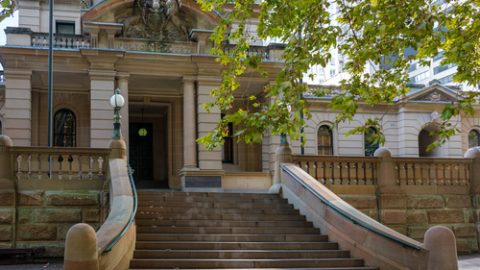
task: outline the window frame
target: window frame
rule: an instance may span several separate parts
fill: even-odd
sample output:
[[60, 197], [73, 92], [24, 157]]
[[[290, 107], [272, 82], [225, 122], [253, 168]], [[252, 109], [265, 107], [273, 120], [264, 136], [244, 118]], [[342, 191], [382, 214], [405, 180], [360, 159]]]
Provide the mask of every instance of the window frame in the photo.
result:
[[[321, 124], [317, 129], [317, 155], [322, 156], [333, 156], [334, 154], [334, 145], [333, 134], [333, 130], [331, 126], [326, 124]], [[323, 127], [325, 127], [328, 134], [329, 140], [329, 144], [320, 144], [320, 132]], [[323, 133], [323, 136], [327, 137], [327, 135]]]
[[[53, 146], [62, 147], [76, 147], [77, 143], [77, 118], [75, 112], [70, 109], [66, 108], [59, 108], [55, 113], [53, 119]], [[65, 127], [66, 123], [63, 124], [62, 132], [58, 131], [60, 124], [56, 122], [59, 121], [59, 114], [65, 112], [65, 119], [70, 114], [73, 120], [73, 125], [70, 127]], [[67, 140], [65, 137], [66, 130], [70, 129], [70, 134], [67, 134]], [[63, 143], [58, 143], [60, 138], [57, 136], [62, 136]], [[62, 121], [67, 121], [67, 118]]]
[[[76, 25], [75, 21], [64, 21], [60, 20], [55, 22], [55, 34], [58, 35], [75, 35], [75, 29]], [[73, 31], [70, 33], [63, 33], [60, 31], [59, 30], [59, 26], [68, 26], [72, 27]]]

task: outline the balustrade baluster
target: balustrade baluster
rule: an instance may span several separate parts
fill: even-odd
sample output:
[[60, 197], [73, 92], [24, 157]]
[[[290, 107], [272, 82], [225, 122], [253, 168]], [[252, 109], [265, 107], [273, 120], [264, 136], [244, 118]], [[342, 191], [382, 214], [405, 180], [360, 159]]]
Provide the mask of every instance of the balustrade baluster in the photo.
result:
[[358, 184], [356, 185], [360, 184], [359, 176], [358, 167], [358, 162], [354, 162], [354, 176], [355, 174], [354, 180], [355, 184]]
[[335, 165], [333, 161], [331, 161], [329, 162], [330, 174], [330, 183], [333, 184], [334, 184], [335, 180]]
[[324, 184], [326, 183], [327, 179], [326, 173], [326, 169], [327, 165], [325, 161], [321, 162], [322, 166], [321, 165], [322, 175], [321, 183]]
[[78, 176], [81, 181], [83, 178], [82, 162], [82, 155], [78, 155], [77, 160], [78, 158], [77, 162], [78, 160]]
[[452, 168], [451, 164], [445, 164], [444, 167], [445, 167], [444, 171], [445, 177], [445, 185], [453, 185], [452, 176]]
[[37, 153], [37, 159], [38, 165], [37, 170], [38, 168], [37, 172], [37, 176], [38, 180], [41, 180], [42, 178], [43, 173], [42, 168], [42, 162], [41, 157], [43, 156], [39, 153], [38, 155]]
[[367, 177], [367, 163], [368, 162], [362, 161], [363, 177], [363, 181], [365, 184], [366, 185], [368, 180]]
[[27, 179], [30, 179], [32, 172], [32, 164], [31, 159], [32, 161], [32, 155], [30, 154], [28, 154], [27, 159], [27, 175], [26, 173]]
[[97, 160], [98, 160], [98, 176], [101, 180], [102, 179], [103, 173], [103, 164], [104, 160], [102, 156], [99, 156]]
[[343, 184], [343, 165], [341, 161], [339, 162], [338, 162], [337, 166], [339, 173], [339, 179], [338, 177], [339, 181], [338, 184], [341, 185]]
[[17, 167], [16, 172], [17, 179], [18, 181], [21, 177], [22, 173], [22, 168], [21, 170], [22, 164], [22, 154], [18, 154], [17, 158], [16, 159], [16, 169]]
[[459, 165], [457, 164], [453, 164], [451, 169], [452, 169], [451, 173], [452, 179], [452, 185], [458, 186], [459, 184], [460, 177], [459, 176]]
[[88, 159], [89, 159], [88, 162], [89, 160], [88, 176], [89, 180], [92, 180], [93, 178], [93, 164], [94, 160], [92, 156], [89, 156]]
[[73, 158], [72, 154], [69, 154], [68, 157], [67, 162], [68, 160], [68, 179], [71, 180], [72, 180], [73, 171], [72, 164], [74, 159]]
[[344, 182], [347, 182], [342, 184], [347, 184], [347, 185], [351, 184], [351, 180], [350, 167], [350, 162], [345, 162], [345, 167], [344, 167], [346, 171], [346, 181]]
[[59, 167], [57, 175], [58, 175], [58, 179], [61, 180], [62, 180], [63, 174], [62, 172], [63, 168], [63, 163], [64, 159], [62, 155], [60, 154], [57, 160], [58, 161], [58, 165]]
[[436, 184], [439, 185], [444, 185], [444, 175], [443, 168], [442, 164], [437, 164], [435, 165], [436, 169]]

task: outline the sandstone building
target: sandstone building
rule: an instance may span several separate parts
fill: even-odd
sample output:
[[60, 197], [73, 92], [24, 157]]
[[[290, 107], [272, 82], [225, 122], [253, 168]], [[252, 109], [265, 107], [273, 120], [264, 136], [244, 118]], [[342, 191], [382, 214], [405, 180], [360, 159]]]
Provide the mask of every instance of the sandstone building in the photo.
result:
[[[136, 188], [187, 190], [207, 188], [219, 191], [278, 192], [281, 184], [282, 194], [295, 208], [289, 206], [275, 194], [224, 194], [141, 191], [137, 219], [139, 243], [151, 237], [166, 241], [173, 239], [215, 240], [228, 247], [229, 238], [247, 242], [274, 238], [267, 244], [244, 244], [262, 250], [273, 249], [260, 256], [281, 256], [274, 251], [284, 244], [301, 250], [311, 244], [296, 246], [297, 241], [318, 241], [313, 244], [322, 247], [328, 237], [375, 267], [397, 265], [422, 267], [427, 265], [428, 253], [435, 249], [422, 244], [426, 231], [433, 225], [444, 224], [454, 232], [460, 253], [478, 252], [478, 208], [480, 195], [480, 153], [471, 150], [464, 160], [464, 152], [480, 144], [480, 118], [461, 116], [454, 121], [461, 132], [438, 149], [428, 153], [425, 148], [436, 138], [429, 133], [438, 128], [440, 109], [458, 98], [458, 90], [435, 83], [428, 85], [413, 85], [411, 93], [394, 104], [371, 107], [362, 105], [353, 122], [334, 126], [335, 113], [328, 109], [329, 99], [305, 95], [312, 114], [304, 131], [307, 139], [303, 147], [299, 141], [292, 142], [293, 157], [278, 136], [266, 135], [261, 145], [246, 145], [228, 137], [223, 148], [209, 151], [195, 141], [212, 129], [225, 112], [216, 110], [207, 113], [201, 105], [211, 99], [209, 92], [221, 83], [219, 65], [208, 51], [211, 46], [209, 38], [219, 18], [217, 13], [205, 13], [194, 0], [80, 1], [59, 0], [55, 2], [53, 103], [54, 149], [47, 149], [47, 88], [48, 2], [43, 0], [22, 0], [18, 3], [20, 27], [6, 28], [7, 45], [0, 47], [0, 60], [4, 68], [0, 89], [0, 125], [2, 133], [11, 137], [0, 136], [0, 166], [6, 170], [0, 170], [0, 247], [25, 247], [46, 246], [48, 256], [62, 256], [68, 230], [77, 222], [89, 223], [98, 231], [82, 228], [96, 236], [100, 266], [131, 260], [135, 243], [135, 197], [126, 166], [125, 148], [134, 171]], [[266, 44], [255, 37], [255, 18], [249, 24], [252, 45], [249, 52], [263, 58], [262, 67], [271, 74], [267, 79], [252, 72], [242, 77], [235, 106], [239, 108], [248, 104], [248, 96], [253, 95], [266, 102], [263, 91], [281, 68], [282, 47], [277, 44]], [[388, 150], [383, 148], [372, 158], [378, 147], [367, 140], [370, 133], [346, 137], [345, 132], [372, 117], [381, 117]], [[122, 132], [126, 146], [120, 140], [111, 142], [113, 111], [108, 101], [117, 87], [127, 101], [122, 110]], [[290, 260], [292, 267], [316, 266], [321, 260]], [[204, 227], [227, 223], [210, 231], [229, 232], [234, 235], [205, 234]], [[166, 260], [157, 267], [177, 267], [185, 263]], [[47, 156], [55, 156], [52, 174], [46, 168]], [[363, 265], [359, 260], [346, 260], [336, 263]], [[188, 232], [203, 232], [201, 236], [183, 235], [181, 229]], [[137, 258], [136, 265], [140, 267], [152, 265]], [[258, 256], [242, 251], [231, 256]], [[257, 266], [279, 267], [280, 263], [268, 265], [258, 262]], [[225, 267], [239, 266], [235, 262], [223, 262]], [[158, 225], [157, 235], [147, 235]], [[208, 243], [201, 247], [209, 251], [213, 249]], [[424, 157], [444, 157], [444, 159], [421, 159]], [[236, 228], [233, 224], [244, 224], [246, 228]], [[287, 236], [298, 231], [306, 235]], [[251, 221], [232, 220], [241, 217]], [[302, 251], [291, 256], [304, 256]], [[152, 210], [159, 203], [162, 209]], [[313, 226], [322, 230], [323, 236]]]

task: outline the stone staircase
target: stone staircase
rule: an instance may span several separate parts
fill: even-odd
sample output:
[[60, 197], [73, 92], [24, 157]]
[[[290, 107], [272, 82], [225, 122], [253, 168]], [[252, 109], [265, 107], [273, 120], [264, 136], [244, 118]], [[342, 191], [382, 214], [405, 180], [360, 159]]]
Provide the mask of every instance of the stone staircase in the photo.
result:
[[361, 259], [350, 258], [349, 251], [339, 249], [338, 244], [328, 240], [328, 236], [322, 234], [285, 200], [274, 194], [230, 193], [200, 193], [145, 191], [139, 191], [139, 209], [136, 217], [137, 231], [137, 240], [135, 253], [130, 265], [131, 269], [214, 269], [237, 268], [288, 268], [331, 269], [355, 269], [372, 270], [377, 268], [365, 267]]

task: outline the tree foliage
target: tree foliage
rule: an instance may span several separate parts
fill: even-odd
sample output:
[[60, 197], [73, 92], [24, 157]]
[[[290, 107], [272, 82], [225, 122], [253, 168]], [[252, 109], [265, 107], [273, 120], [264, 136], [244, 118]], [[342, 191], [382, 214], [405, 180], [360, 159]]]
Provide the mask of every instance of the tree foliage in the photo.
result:
[[[299, 131], [305, 123], [303, 115], [308, 118], [309, 114], [302, 96], [309, 90], [302, 80], [313, 66], [326, 66], [331, 60], [331, 50], [335, 49], [346, 58], [344, 70], [352, 76], [341, 82], [341, 91], [331, 99], [331, 108], [338, 111], [337, 122], [352, 120], [360, 105], [371, 106], [378, 104], [391, 104], [408, 93], [408, 67], [415, 61], [428, 64], [431, 58], [443, 51], [444, 55], [442, 64], [455, 64], [458, 68], [453, 80], [474, 85], [480, 85], [480, 0], [457, 1], [397, 0], [267, 0], [260, 1], [249, 0], [200, 0], [203, 9], [209, 11], [216, 10], [222, 13], [222, 18], [212, 37], [216, 47], [212, 50], [223, 67], [223, 79], [221, 85], [211, 93], [215, 101], [204, 106], [208, 109], [215, 107], [227, 113], [215, 130], [199, 140], [210, 148], [216, 147], [223, 142], [229, 121], [238, 126], [238, 132], [234, 135], [248, 143], [260, 142], [266, 131], [276, 134], [287, 134], [293, 139], [300, 137]], [[232, 111], [235, 91], [240, 87], [239, 79], [247, 70], [254, 69], [266, 76], [259, 67], [260, 57], [246, 53], [249, 47], [247, 25], [252, 16], [258, 16], [258, 36], [264, 40], [275, 39], [285, 44], [283, 69], [277, 74], [275, 81], [266, 87], [264, 97], [253, 96], [249, 98], [253, 106]], [[441, 114], [442, 126], [439, 143], [443, 142], [457, 131], [448, 121], [462, 113], [473, 113], [472, 105], [479, 100], [479, 92], [466, 92], [458, 102], [446, 106]], [[369, 119], [364, 126], [354, 129], [350, 133], [362, 133], [371, 125], [381, 129], [381, 119]], [[318, 96], [328, 95], [328, 89], [321, 89], [314, 92]], [[237, 43], [233, 50], [225, 50], [225, 43]], [[376, 139], [380, 143], [385, 142], [381, 131]], [[406, 54], [406, 48], [417, 52], [412, 55]], [[227, 4], [230, 8], [228, 12], [221, 12]]]
[[0, 0], [0, 4], [1, 8], [0, 13], [0, 22], [4, 20], [6, 18], [12, 15], [15, 9], [16, 3], [16, 1], [14, 0]]

